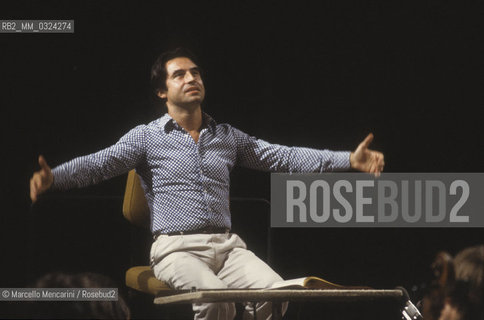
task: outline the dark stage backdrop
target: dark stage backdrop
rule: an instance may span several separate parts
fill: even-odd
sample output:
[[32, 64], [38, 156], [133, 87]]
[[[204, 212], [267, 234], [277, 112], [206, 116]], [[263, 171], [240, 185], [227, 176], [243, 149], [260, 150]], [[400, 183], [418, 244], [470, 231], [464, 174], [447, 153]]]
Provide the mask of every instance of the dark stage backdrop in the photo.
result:
[[[198, 53], [203, 65], [207, 96], [203, 108], [219, 122], [228, 122], [246, 132], [274, 143], [351, 151], [370, 131], [376, 135], [372, 148], [385, 152], [386, 172], [482, 172], [483, 148], [482, 109], [482, 11], [470, 2], [448, 1], [418, 1], [402, 4], [372, 1], [348, 3], [316, 1], [306, 3], [258, 2], [229, 3], [160, 1], [148, 4], [117, 2], [102, 4], [93, 1], [55, 2], [31, 1], [0, 5], [0, 19], [75, 19], [75, 34], [0, 34], [0, 105], [2, 114], [1, 245], [0, 287], [26, 285], [42, 272], [52, 270], [101, 271], [121, 281], [124, 266], [129, 264], [125, 247], [129, 229], [121, 217], [121, 198], [126, 177], [122, 176], [96, 186], [52, 196], [89, 198], [81, 205], [63, 200], [44, 210], [32, 211], [28, 193], [28, 180], [37, 166], [37, 156], [42, 153], [52, 166], [110, 145], [135, 125], [148, 122], [160, 115], [160, 106], [151, 95], [149, 84], [149, 68], [159, 52], [169, 47], [183, 44]], [[273, 266], [285, 277], [316, 275], [344, 284], [361, 284], [384, 288], [399, 285], [412, 286], [425, 280], [427, 268], [437, 250], [446, 249], [453, 253], [465, 246], [484, 242], [482, 229], [279, 229], [274, 231]], [[237, 169], [232, 174], [232, 196], [270, 197], [270, 174]], [[99, 203], [91, 203], [93, 197], [100, 197]]]

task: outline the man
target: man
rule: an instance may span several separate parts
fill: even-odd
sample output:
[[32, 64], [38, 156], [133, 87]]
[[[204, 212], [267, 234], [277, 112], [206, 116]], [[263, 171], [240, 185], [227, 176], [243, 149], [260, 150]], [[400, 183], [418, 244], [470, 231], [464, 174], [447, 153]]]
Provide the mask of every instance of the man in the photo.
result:
[[[136, 168], [141, 178], [151, 212], [151, 229], [156, 239], [151, 248], [151, 263], [156, 277], [175, 288], [266, 288], [282, 278], [246, 248], [245, 243], [235, 234], [228, 233], [231, 226], [229, 206], [229, 174], [234, 165], [269, 171], [290, 172], [315, 172], [354, 169], [379, 175], [384, 165], [383, 154], [367, 149], [373, 137], [369, 135], [353, 153], [303, 148], [292, 148], [268, 143], [250, 136], [227, 124], [218, 124], [208, 115], [202, 112], [201, 104], [204, 99], [205, 91], [200, 69], [194, 56], [184, 49], [163, 53], [157, 60], [152, 69], [152, 80], [157, 95], [166, 102], [168, 113], [147, 125], [138, 126], [121, 138], [115, 145], [91, 155], [78, 158], [50, 170], [43, 156], [38, 157], [41, 170], [33, 174], [31, 181], [31, 197], [34, 202], [39, 195], [50, 188], [65, 189], [93, 184]], [[206, 304], [193, 304], [196, 319], [232, 319], [235, 315], [234, 305], [230, 303]], [[268, 319], [272, 316], [270, 303], [262, 303], [257, 306], [258, 319]], [[246, 310], [245, 316], [251, 318], [251, 311]]]

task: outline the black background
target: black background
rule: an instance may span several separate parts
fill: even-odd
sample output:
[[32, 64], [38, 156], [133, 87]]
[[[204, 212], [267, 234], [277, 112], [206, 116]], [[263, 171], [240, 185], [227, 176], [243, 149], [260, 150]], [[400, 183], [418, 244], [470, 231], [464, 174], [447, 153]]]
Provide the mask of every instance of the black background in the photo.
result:
[[[40, 212], [57, 212], [57, 218], [48, 222], [31, 211], [28, 189], [29, 178], [38, 167], [37, 156], [42, 153], [52, 166], [110, 145], [135, 125], [148, 122], [160, 115], [160, 107], [149, 90], [149, 73], [151, 65], [161, 50], [178, 45], [189, 47], [198, 54], [202, 63], [207, 94], [203, 108], [220, 123], [227, 122], [244, 131], [274, 143], [340, 150], [353, 150], [370, 131], [376, 135], [372, 148], [385, 152], [386, 172], [481, 172], [483, 155], [482, 100], [482, 8], [472, 2], [447, 1], [383, 2], [255, 2], [152, 2], [145, 4], [130, 2], [33, 2], [0, 5], [0, 18], [5, 19], [75, 19], [75, 34], [0, 34], [0, 101], [2, 124], [1, 287], [26, 285], [42, 271], [63, 270], [102, 271], [122, 283], [122, 268], [113, 271], [112, 264], [125, 258], [126, 226], [121, 217], [121, 197], [124, 191], [125, 175], [86, 189], [69, 191], [64, 196], [100, 197], [99, 203], [74, 208], [57, 204]], [[361, 284], [384, 288], [402, 285], [409, 287], [425, 280], [425, 273], [436, 252], [445, 248], [453, 254], [465, 246], [484, 242], [481, 229], [279, 229], [274, 232], [273, 266], [285, 278], [315, 275], [343, 284]], [[231, 195], [270, 198], [270, 174], [236, 168], [232, 176]], [[80, 254], [85, 264], [73, 266], [68, 258], [62, 266], [35, 261], [41, 250], [59, 258]], [[84, 235], [87, 239], [68, 240], [70, 232]], [[64, 246], [65, 242], [77, 244], [75, 248]]]

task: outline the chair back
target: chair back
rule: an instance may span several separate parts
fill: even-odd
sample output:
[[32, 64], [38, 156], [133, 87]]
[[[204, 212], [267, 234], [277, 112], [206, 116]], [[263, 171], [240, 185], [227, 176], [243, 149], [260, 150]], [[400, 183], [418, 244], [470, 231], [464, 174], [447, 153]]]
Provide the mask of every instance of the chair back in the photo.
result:
[[145, 228], [150, 228], [150, 212], [143, 188], [142, 188], [140, 179], [138, 175], [135, 170], [131, 170], [128, 174], [127, 182], [126, 187], [123, 204], [123, 214], [126, 219], [132, 223], [138, 226]]

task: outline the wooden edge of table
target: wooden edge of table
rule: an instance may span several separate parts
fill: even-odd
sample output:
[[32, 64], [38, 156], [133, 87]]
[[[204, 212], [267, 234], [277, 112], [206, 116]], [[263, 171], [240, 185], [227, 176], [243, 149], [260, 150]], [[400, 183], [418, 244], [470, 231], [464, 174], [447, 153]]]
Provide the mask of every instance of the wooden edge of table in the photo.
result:
[[270, 301], [274, 302], [295, 301], [312, 301], [316, 300], [323, 301], [364, 301], [382, 299], [403, 299], [403, 291], [396, 289], [320, 289], [319, 290], [313, 289], [220, 289], [218, 290], [199, 290], [191, 292], [182, 291], [183, 293], [176, 293], [171, 295], [157, 296], [154, 300], [154, 304], [161, 304], [205, 302], [247, 302]]

